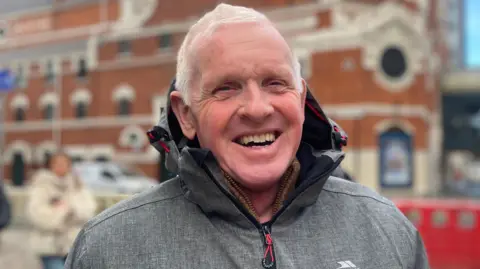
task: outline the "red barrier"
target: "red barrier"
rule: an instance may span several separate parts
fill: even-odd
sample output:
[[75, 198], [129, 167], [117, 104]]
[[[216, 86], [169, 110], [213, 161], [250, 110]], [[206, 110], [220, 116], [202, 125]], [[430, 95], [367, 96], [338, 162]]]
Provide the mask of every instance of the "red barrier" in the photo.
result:
[[480, 202], [463, 200], [444, 200], [422, 199], [406, 199], [404, 200], [396, 200], [395, 203], [400, 210], [407, 216], [417, 228], [422, 236], [428, 254], [431, 267], [437, 269], [476, 269], [480, 268], [480, 247], [478, 243], [480, 239]]

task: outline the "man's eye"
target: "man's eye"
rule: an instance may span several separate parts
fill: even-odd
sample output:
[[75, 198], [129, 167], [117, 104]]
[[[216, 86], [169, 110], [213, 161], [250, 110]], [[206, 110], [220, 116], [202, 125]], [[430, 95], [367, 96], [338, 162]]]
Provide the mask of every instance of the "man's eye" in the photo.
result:
[[233, 87], [229, 86], [223, 86], [215, 88], [214, 93], [219, 92], [227, 91], [233, 89]]
[[271, 80], [267, 81], [266, 85], [269, 86], [285, 86], [285, 83], [283, 81], [279, 80]]

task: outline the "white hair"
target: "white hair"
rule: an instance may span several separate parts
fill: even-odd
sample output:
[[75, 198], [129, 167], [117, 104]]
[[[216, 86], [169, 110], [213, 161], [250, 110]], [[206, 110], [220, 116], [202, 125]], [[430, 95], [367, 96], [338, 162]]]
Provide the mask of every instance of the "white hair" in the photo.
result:
[[[183, 100], [186, 104], [190, 104], [190, 95], [189, 91], [191, 87], [191, 81], [195, 71], [193, 55], [196, 53], [193, 47], [196, 39], [200, 37], [204, 38], [213, 35], [216, 30], [221, 26], [226, 24], [256, 22], [269, 24], [274, 27], [272, 22], [263, 14], [251, 8], [230, 5], [222, 3], [218, 5], [215, 9], [207, 13], [194, 24], [190, 28], [178, 52], [177, 59], [176, 79], [175, 88], [181, 92]], [[296, 82], [296, 86], [299, 91], [303, 90], [300, 71], [300, 64], [296, 55], [292, 51], [292, 64]]]

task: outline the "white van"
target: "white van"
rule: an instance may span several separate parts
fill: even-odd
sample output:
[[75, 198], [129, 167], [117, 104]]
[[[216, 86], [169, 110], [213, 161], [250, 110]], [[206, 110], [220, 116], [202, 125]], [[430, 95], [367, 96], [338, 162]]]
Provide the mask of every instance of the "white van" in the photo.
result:
[[88, 188], [95, 192], [103, 192], [129, 194], [137, 193], [152, 187], [158, 184], [156, 180], [147, 176], [140, 171], [128, 166], [113, 162], [80, 162], [73, 165], [73, 171], [85, 184]]

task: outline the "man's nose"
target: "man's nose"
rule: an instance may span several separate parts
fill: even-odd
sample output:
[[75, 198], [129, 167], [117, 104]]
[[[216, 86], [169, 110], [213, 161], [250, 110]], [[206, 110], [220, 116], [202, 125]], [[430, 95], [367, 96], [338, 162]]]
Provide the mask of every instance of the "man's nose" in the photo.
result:
[[253, 121], [259, 122], [263, 121], [275, 111], [271, 103], [270, 97], [269, 97], [267, 92], [263, 91], [261, 87], [255, 83], [250, 83], [247, 87], [244, 92], [243, 104], [239, 112], [242, 117], [246, 117]]

